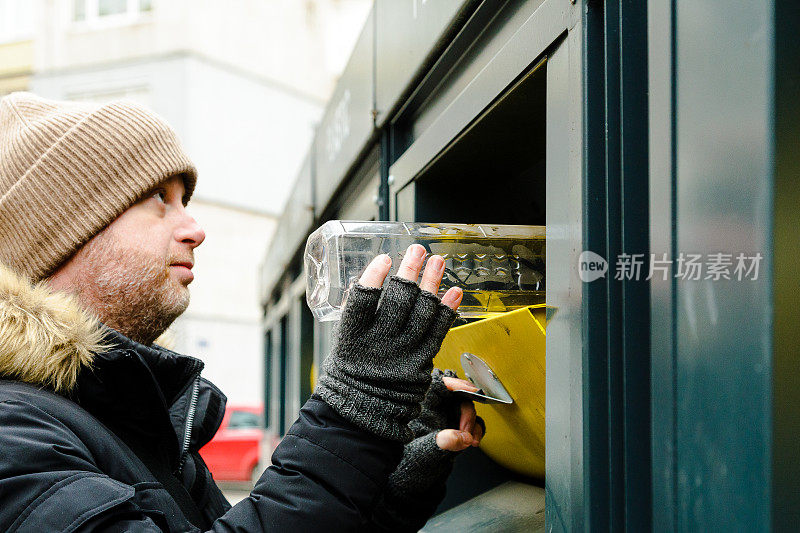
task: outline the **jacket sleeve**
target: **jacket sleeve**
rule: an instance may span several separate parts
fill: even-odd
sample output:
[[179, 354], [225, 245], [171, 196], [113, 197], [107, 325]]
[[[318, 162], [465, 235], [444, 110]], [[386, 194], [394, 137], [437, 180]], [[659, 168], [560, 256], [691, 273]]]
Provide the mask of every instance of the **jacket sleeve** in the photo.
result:
[[240, 502], [213, 524], [214, 532], [249, 531], [291, 531], [296, 532], [319, 531], [322, 526], [327, 533], [359, 531], [366, 527], [391, 472], [396, 468], [402, 453], [402, 444], [371, 435], [347, 421], [315, 395], [302, 408], [298, 419], [289, 430], [273, 454], [272, 463], [259, 480], [248, 498]]
[[415, 439], [406, 446], [399, 467], [389, 476], [389, 482], [373, 512], [373, 531], [402, 533], [419, 531], [432, 516], [445, 495], [447, 479], [452, 471], [454, 460], [458, 453], [439, 449], [436, 443], [436, 431]]

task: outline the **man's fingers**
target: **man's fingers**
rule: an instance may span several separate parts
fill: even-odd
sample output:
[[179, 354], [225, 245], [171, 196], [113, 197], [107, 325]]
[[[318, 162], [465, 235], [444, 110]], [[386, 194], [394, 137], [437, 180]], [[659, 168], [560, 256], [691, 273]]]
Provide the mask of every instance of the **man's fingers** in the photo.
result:
[[454, 430], [455, 429], [447, 429], [439, 431], [436, 435], [436, 442], [438, 447], [443, 450], [447, 450], [456, 452], [463, 450], [472, 445], [473, 441], [472, 435], [466, 432]]
[[[393, 262], [388, 254], [381, 254], [373, 259], [362, 274], [359, 280], [360, 284], [366, 287], [381, 288], [391, 268]], [[413, 244], [407, 249], [397, 273], [399, 277], [415, 282], [417, 281], [426, 253], [425, 247], [418, 244]], [[444, 270], [444, 260], [439, 256], [433, 255], [429, 260], [420, 284], [420, 288], [437, 295]], [[451, 287], [442, 297], [441, 302], [455, 311], [461, 303], [463, 292], [461, 288]]]
[[461, 288], [457, 287], [451, 287], [443, 296], [441, 300], [443, 304], [449, 307], [455, 311], [460, 304], [463, 296], [463, 292]]
[[461, 412], [459, 429], [474, 435], [476, 415], [477, 417], [476, 411], [472, 402], [463, 402], [461, 405]]
[[472, 446], [477, 447], [482, 439], [484, 434], [483, 427], [479, 424], [475, 423], [475, 428], [473, 432], [473, 439]]
[[444, 376], [442, 380], [448, 390], [454, 391], [461, 390], [473, 392], [477, 392], [479, 389], [470, 382], [463, 379]]
[[[419, 276], [426, 253], [425, 248], [419, 244], [412, 244], [407, 250], [396, 275], [405, 279], [416, 282]], [[444, 261], [440, 256], [434, 255], [429, 258], [420, 284], [420, 288], [437, 295], [444, 271]], [[441, 302], [455, 311], [461, 303], [463, 292], [461, 288], [451, 287], [442, 297]]]
[[432, 255], [427, 261], [420, 284], [420, 288], [434, 294], [438, 294], [438, 289], [443, 275], [445, 263], [442, 257], [437, 255]]
[[379, 288], [383, 286], [384, 281], [391, 268], [392, 261], [388, 254], [381, 254], [373, 259], [367, 267], [359, 279], [359, 283], [364, 286], [367, 287]]
[[397, 275], [400, 277], [416, 283], [419, 277], [419, 275], [426, 252], [425, 248], [419, 244], [412, 244], [407, 250], [398, 270]]

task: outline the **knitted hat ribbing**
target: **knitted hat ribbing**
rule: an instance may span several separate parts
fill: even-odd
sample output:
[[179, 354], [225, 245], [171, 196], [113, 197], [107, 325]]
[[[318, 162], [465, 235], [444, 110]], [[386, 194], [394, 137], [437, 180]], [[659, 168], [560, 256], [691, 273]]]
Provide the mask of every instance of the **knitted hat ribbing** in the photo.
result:
[[196, 169], [182, 149], [174, 131], [161, 117], [141, 106], [129, 101], [117, 101], [104, 105], [47, 100], [29, 93], [17, 92], [0, 99], [0, 262], [35, 281], [45, 277], [152, 188], [171, 176], [181, 174], [185, 183], [185, 203], [191, 197], [196, 181]]

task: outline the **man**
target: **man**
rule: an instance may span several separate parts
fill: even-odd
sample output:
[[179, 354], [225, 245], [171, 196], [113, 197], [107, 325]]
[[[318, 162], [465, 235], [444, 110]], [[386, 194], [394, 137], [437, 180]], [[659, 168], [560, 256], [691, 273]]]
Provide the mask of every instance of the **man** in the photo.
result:
[[414, 530], [421, 526], [439, 503], [454, 453], [479, 442], [484, 430], [473, 409], [450, 391], [472, 387], [451, 374], [431, 373], [431, 361], [454, 318], [462, 294], [457, 288], [435, 297], [445, 265], [439, 256], [430, 257], [418, 287], [425, 249], [412, 245], [385, 291], [381, 289], [392, 264], [387, 255], [377, 257], [352, 289], [320, 384], [273, 455], [273, 462], [247, 498], [232, 508], [214, 483], [197, 450], [210, 440], [221, 422], [226, 397], [200, 375], [203, 363], [161, 347], [154, 341], [188, 307], [194, 249], [204, 241], [204, 232], [185, 210], [194, 189], [197, 174], [170, 127], [157, 115], [133, 103], [117, 102], [102, 106], [52, 101], [16, 92], [0, 102], [0, 531], [299, 531]]

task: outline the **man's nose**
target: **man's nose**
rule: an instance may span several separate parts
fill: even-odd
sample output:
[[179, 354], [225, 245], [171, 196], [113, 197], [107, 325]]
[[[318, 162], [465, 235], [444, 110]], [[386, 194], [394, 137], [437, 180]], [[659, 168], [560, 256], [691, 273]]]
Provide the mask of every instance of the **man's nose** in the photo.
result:
[[200, 245], [204, 240], [206, 235], [204, 231], [194, 218], [184, 212], [183, 215], [183, 219], [177, 231], [176, 238], [181, 242], [189, 245], [194, 248]]

